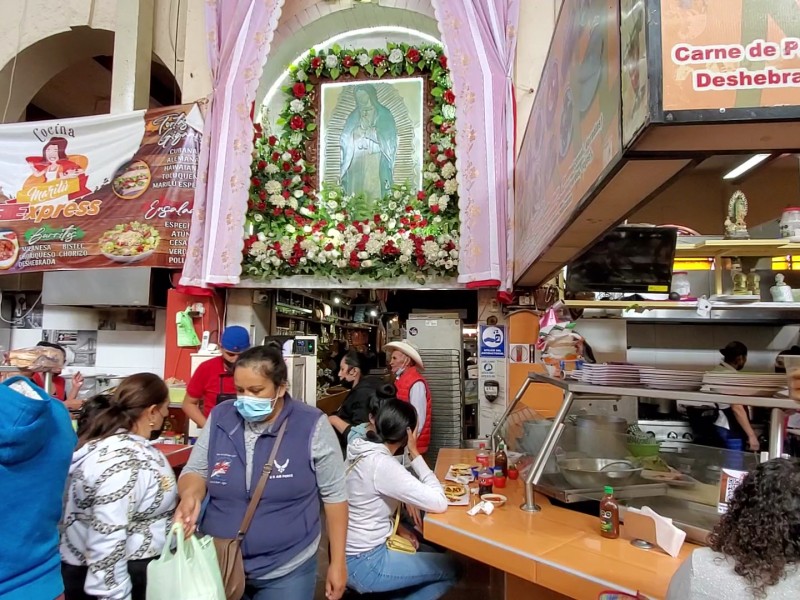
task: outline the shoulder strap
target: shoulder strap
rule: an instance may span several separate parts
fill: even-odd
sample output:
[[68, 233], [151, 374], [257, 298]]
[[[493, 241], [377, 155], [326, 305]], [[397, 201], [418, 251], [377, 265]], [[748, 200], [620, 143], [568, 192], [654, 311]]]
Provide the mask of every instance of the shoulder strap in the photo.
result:
[[238, 533], [237, 538], [242, 539], [246, 533], [250, 525], [259, 502], [263, 495], [264, 490], [270, 475], [287, 426], [288, 418], [282, 424], [279, 430], [277, 437], [270, 454], [268, 462], [264, 465], [260, 479], [249, 503]]
[[345, 472], [345, 476], [348, 476], [353, 470], [358, 463], [364, 456], [363, 454], [356, 457], [356, 458], [347, 468]]
[[396, 511], [394, 525], [392, 534], [393, 536], [397, 534], [398, 529], [399, 525], [400, 513], [402, 505], [402, 503], [400, 503]]

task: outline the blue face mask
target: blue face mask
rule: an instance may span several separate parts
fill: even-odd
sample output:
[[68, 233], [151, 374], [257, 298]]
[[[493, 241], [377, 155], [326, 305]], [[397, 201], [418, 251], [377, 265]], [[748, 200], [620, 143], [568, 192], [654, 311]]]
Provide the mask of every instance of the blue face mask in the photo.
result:
[[239, 413], [246, 421], [253, 422], [259, 422], [265, 420], [274, 410], [275, 399], [271, 398], [261, 398], [244, 395], [239, 395], [233, 404]]

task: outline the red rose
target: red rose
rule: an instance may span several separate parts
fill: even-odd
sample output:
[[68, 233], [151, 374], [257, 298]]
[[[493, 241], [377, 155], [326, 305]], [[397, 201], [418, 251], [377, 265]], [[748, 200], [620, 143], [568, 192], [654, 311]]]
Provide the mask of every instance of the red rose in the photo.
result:
[[261, 125], [262, 124], [256, 123], [254, 125], [254, 130], [256, 133], [256, 134], [260, 135], [263, 133], [263, 129]]
[[301, 130], [305, 128], [305, 123], [303, 119], [298, 115], [294, 115], [290, 120], [289, 124], [291, 129], [296, 131]]
[[302, 189], [303, 193], [307, 195], [310, 194], [311, 190], [311, 188], [307, 186], [303, 186]]
[[413, 211], [413, 207], [410, 205], [409, 205], [405, 207], [405, 211], [408, 213], [414, 212]]
[[446, 133], [448, 132], [450, 128], [450, 124], [446, 122], [440, 126], [440, 130], [442, 133]]
[[435, 144], [431, 144], [429, 149], [429, 153], [432, 155], [434, 155], [438, 154], [439, 150], [437, 145]]
[[266, 203], [262, 201], [263, 202], [259, 202], [257, 206], [257, 209], [262, 212], [266, 209]]
[[334, 244], [332, 243], [328, 243], [324, 248], [324, 250], [329, 252], [333, 250], [334, 248]]
[[263, 170], [265, 169], [267, 164], [266, 161], [263, 160], [259, 160], [257, 164], [257, 169], [259, 170]]
[[277, 137], [273, 135], [270, 135], [268, 139], [268, 144], [271, 146], [275, 146], [277, 142]]
[[415, 48], [409, 48], [406, 54], [406, 58], [409, 62], [414, 63], [419, 62], [421, 56], [419, 51]]
[[340, 223], [337, 225], [337, 229], [341, 232], [344, 232], [346, 228], [346, 226], [344, 223]]
[[252, 179], [251, 177], [251, 184], [256, 187], [257, 187], [260, 185], [260, 181], [257, 177], [253, 177]]
[[440, 212], [440, 208], [438, 204], [434, 204], [434, 205], [430, 207], [431, 212], [435, 213], [433, 214], [437, 214]]
[[318, 57], [313, 57], [310, 63], [310, 64], [313, 69], [319, 69], [322, 67], [323, 63], [322, 59]]
[[282, 196], [286, 199], [288, 199], [290, 196], [291, 195], [289, 191], [288, 190], [284, 190], [282, 193]]
[[435, 182], [435, 187], [439, 189], [440, 189], [444, 188], [444, 184], [445, 185], [443, 180], [439, 180]]
[[442, 68], [447, 68], [448, 63], [447, 62], [447, 58], [445, 55], [441, 55], [439, 59], [439, 62]]
[[425, 227], [428, 225], [428, 221], [426, 219], [422, 219], [419, 224], [419, 226], [424, 228]]
[[446, 149], [444, 153], [447, 158], [451, 159], [455, 157], [455, 153], [453, 149], [449, 148], [447, 149]]
[[300, 152], [296, 149], [293, 149], [289, 151], [293, 161], [296, 162], [300, 160], [302, 156]]
[[287, 162], [283, 162], [282, 164], [282, 168], [284, 172], [287, 172], [291, 170], [291, 164]]
[[278, 215], [279, 217], [282, 211], [279, 207], [275, 207], [273, 210], [273, 215], [277, 217]]
[[294, 173], [298, 173], [302, 172], [302, 166], [300, 165], [295, 165], [292, 169]]
[[286, 216], [289, 217], [293, 216], [295, 213], [294, 209], [290, 208], [287, 208], [285, 211]]
[[444, 92], [443, 97], [444, 101], [449, 104], [454, 104], [455, 100], [455, 96], [452, 90], [450, 89], [449, 89]]
[[376, 224], [380, 223], [381, 219], [380, 215], [375, 215], [373, 219], [375, 223]]
[[419, 191], [417, 194], [417, 198], [419, 201], [423, 201], [425, 200], [427, 196], [425, 191]]
[[288, 188], [291, 184], [291, 180], [289, 179], [285, 179], [282, 181], [282, 185], [284, 188]]
[[280, 158], [280, 153], [276, 151], [271, 154], [271, 159], [273, 162], [277, 162]]
[[263, 189], [258, 192], [258, 195], [261, 200], [265, 200], [266, 198], [266, 193]]
[[345, 56], [344, 56], [342, 60], [342, 64], [345, 68], [349, 68], [353, 66], [355, 62], [354, 60], [351, 56], [347, 55]]
[[381, 66], [386, 59], [385, 56], [384, 56], [380, 54], [376, 54], [372, 59], [374, 66]]
[[296, 82], [292, 87], [292, 91], [295, 97], [299, 99], [303, 98], [306, 93], [306, 89], [305, 84], [301, 82]]

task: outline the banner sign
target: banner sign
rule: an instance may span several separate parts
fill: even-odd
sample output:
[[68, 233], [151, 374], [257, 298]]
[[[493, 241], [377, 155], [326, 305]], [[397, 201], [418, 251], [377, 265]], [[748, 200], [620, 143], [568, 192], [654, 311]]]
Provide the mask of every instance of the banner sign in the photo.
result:
[[28, 122], [0, 126], [0, 274], [67, 269], [120, 267], [128, 265], [179, 268], [183, 265], [188, 242], [202, 131], [202, 118], [196, 105], [183, 105], [130, 113], [38, 122]]
[[701, 2], [687, 2], [683, 0], [661, 0], [661, 22], [663, 85], [663, 107], [665, 111], [744, 108], [761, 108], [800, 105], [800, 4], [794, 0], [705, 0]]

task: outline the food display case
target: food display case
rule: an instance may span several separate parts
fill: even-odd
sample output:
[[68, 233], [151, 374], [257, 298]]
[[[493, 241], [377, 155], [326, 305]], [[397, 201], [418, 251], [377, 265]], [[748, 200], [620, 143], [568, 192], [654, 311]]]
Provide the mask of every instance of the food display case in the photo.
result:
[[[566, 506], [581, 509], [586, 501], [600, 501], [605, 486], [611, 486], [620, 504], [623, 520], [626, 508], [648, 506], [686, 531], [688, 540], [702, 543], [719, 518], [720, 487], [726, 471], [747, 471], [755, 467], [759, 457], [754, 453], [720, 449], [693, 444], [674, 446], [663, 444], [636, 429], [635, 407], [639, 397], [658, 398], [713, 404], [746, 405], [771, 409], [769, 458], [782, 456], [785, 433], [784, 411], [798, 408], [797, 403], [789, 399], [719, 395], [699, 392], [668, 391], [645, 388], [590, 385], [558, 379], [532, 372], [497, 425], [492, 436], [493, 449], [501, 439], [517, 460], [525, 486], [525, 501], [520, 509], [531, 513], [540, 510], [534, 500], [534, 490]], [[546, 419], [520, 401], [532, 382], [549, 384], [563, 389], [563, 400], [555, 418]]]

